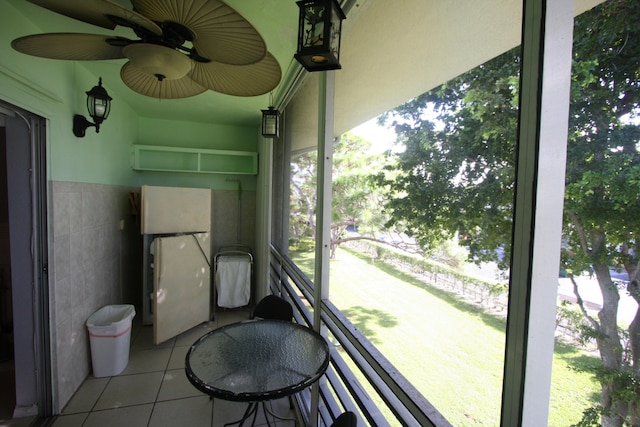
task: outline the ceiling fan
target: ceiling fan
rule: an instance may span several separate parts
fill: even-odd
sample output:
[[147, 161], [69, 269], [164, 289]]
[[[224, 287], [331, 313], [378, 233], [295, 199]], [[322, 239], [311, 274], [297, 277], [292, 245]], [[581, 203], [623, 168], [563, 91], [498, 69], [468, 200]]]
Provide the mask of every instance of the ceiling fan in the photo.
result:
[[281, 78], [280, 66], [272, 54], [268, 52], [264, 40], [253, 26], [235, 10], [219, 0], [131, 0], [132, 10], [110, 0], [27, 0], [39, 6], [77, 20], [111, 30], [118, 25], [132, 29], [136, 37], [131, 39], [115, 35], [67, 33], [53, 33], [30, 35], [13, 40], [12, 47], [19, 52], [44, 58], [68, 60], [102, 60], [128, 58], [121, 70], [121, 78], [128, 87], [141, 94], [161, 99], [183, 98], [197, 95], [208, 90], [236, 96], [255, 96], [270, 92], [277, 86]]

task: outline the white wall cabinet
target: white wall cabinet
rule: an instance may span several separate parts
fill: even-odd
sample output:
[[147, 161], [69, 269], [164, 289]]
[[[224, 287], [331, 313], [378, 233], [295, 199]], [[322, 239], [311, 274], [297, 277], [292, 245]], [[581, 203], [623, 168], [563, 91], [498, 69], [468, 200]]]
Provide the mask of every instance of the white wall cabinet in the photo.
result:
[[143, 171], [156, 171], [179, 172], [204, 173], [233, 174], [256, 175], [258, 171], [258, 161], [256, 152], [205, 149], [142, 145], [132, 145], [132, 169]]

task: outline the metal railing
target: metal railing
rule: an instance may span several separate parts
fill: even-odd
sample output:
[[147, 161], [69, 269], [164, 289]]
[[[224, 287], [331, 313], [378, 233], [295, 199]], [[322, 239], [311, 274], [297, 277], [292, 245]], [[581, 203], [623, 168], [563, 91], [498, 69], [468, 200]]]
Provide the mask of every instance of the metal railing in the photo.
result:
[[[320, 394], [319, 419], [327, 426], [342, 412], [348, 410], [356, 413], [360, 419], [359, 425], [384, 426], [396, 425], [411, 426], [431, 426], [442, 427], [451, 425], [355, 326], [328, 300], [320, 301], [319, 305], [314, 302], [314, 284], [286, 255], [282, 254], [275, 248], [271, 246], [270, 275], [271, 290], [289, 300], [294, 307], [294, 315], [297, 322], [311, 326], [313, 320], [312, 311], [319, 307], [321, 311], [322, 331], [331, 344], [331, 362], [326, 374], [320, 382]], [[298, 396], [299, 402], [308, 412], [310, 396], [308, 391]], [[302, 415], [308, 423], [308, 415], [302, 411]]]

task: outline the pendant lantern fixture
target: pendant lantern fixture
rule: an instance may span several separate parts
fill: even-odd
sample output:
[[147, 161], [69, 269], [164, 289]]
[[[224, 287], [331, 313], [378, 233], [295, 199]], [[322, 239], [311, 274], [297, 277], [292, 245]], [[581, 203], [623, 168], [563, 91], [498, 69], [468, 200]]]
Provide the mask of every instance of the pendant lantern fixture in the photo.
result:
[[339, 62], [341, 33], [341, 26], [345, 16], [339, 5], [337, 0], [302, 0], [297, 2], [300, 9], [299, 20], [298, 45], [297, 52], [294, 56], [309, 72], [338, 69], [342, 68]]
[[273, 105], [272, 94], [270, 94], [270, 105], [267, 110], [262, 110], [262, 133], [263, 137], [268, 138], [278, 138], [279, 134], [279, 111], [275, 109]]

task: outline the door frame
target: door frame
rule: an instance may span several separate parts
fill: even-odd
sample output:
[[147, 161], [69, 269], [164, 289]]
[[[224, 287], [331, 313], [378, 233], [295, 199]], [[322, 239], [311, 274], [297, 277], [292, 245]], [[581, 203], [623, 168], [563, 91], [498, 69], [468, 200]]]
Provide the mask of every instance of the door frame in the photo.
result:
[[[9, 223], [10, 235], [17, 233], [30, 235], [30, 260], [27, 266], [20, 268], [32, 283], [28, 290], [30, 298], [22, 298], [19, 309], [17, 309], [15, 287], [12, 283], [14, 331], [14, 343], [17, 332], [22, 335], [21, 343], [14, 344], [14, 358], [19, 363], [31, 364], [35, 374], [35, 385], [21, 373], [19, 368], [16, 372], [16, 390], [20, 387], [22, 397], [33, 401], [32, 406], [16, 401], [14, 417], [35, 415], [46, 417], [54, 415], [51, 338], [50, 305], [50, 295], [48, 269], [49, 250], [48, 245], [48, 211], [47, 206], [48, 196], [46, 135], [47, 129], [47, 122], [45, 118], [0, 100], [0, 114], [4, 115], [8, 126], [16, 126], [15, 123], [23, 123], [27, 128], [28, 137], [16, 136], [10, 128], [6, 128], [7, 142], [7, 174], [11, 176], [11, 180], [22, 189], [28, 188], [29, 197], [22, 200], [11, 197], [11, 188], [8, 195], [9, 209], [12, 210], [12, 204], [20, 204], [19, 208], [23, 211], [29, 210], [29, 221], [17, 225], [18, 229], [14, 229], [14, 224]], [[19, 144], [28, 144], [28, 150], [17, 154], [8, 149], [10, 143]], [[10, 164], [16, 164], [21, 161], [28, 164], [28, 171], [9, 167]], [[16, 330], [15, 325], [31, 325], [31, 328]], [[10, 239], [11, 253], [17, 244]]]

